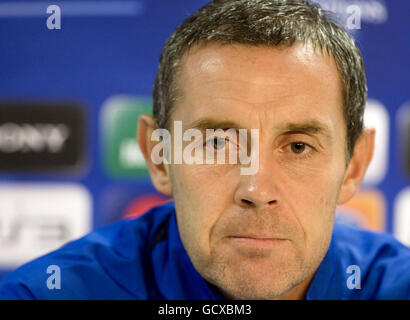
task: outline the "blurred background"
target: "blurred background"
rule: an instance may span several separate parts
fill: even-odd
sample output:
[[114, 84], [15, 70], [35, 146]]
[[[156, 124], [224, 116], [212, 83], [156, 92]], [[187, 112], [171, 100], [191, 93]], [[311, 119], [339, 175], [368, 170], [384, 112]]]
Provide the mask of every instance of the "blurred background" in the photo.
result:
[[[55, 1], [11, 1], [0, 1], [0, 280], [18, 266], [94, 229], [125, 218], [138, 216], [149, 208], [168, 200], [153, 188], [136, 140], [137, 121], [140, 113], [152, 113], [151, 93], [161, 48], [176, 27], [193, 12], [208, 1], [202, 0]], [[315, 0], [334, 13], [355, 39], [363, 54], [367, 72], [369, 92], [365, 123], [377, 129], [375, 154], [361, 190], [354, 199], [337, 210], [337, 222], [360, 228], [389, 232], [410, 247], [410, 19], [410, 1], [376, 0]]]

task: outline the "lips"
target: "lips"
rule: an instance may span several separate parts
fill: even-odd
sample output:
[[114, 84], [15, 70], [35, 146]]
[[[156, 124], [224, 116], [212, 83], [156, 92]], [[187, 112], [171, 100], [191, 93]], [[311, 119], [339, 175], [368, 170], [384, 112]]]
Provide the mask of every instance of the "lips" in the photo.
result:
[[260, 258], [270, 256], [271, 252], [280, 248], [283, 249], [282, 245], [286, 243], [286, 239], [277, 237], [273, 237], [269, 235], [259, 234], [240, 234], [236, 235], [228, 236], [226, 244], [230, 247], [235, 250], [242, 255], [252, 258]]
[[239, 235], [234, 235], [227, 238], [230, 244], [238, 248], [243, 249], [247, 251], [262, 250], [270, 250], [285, 242], [286, 239], [282, 238], [259, 234], [241, 234]]
[[269, 235], [248, 234], [240, 234], [238, 235], [233, 235], [228, 237], [228, 238], [237, 239], [246, 239], [258, 241], [270, 241], [281, 240], [285, 240], [287, 239], [277, 237], [273, 237]]

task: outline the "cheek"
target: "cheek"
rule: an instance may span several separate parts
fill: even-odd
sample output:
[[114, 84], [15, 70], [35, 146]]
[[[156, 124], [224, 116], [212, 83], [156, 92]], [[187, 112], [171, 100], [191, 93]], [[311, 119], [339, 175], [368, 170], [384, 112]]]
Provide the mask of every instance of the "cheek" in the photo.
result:
[[345, 165], [343, 156], [338, 148], [329, 146], [327, 152], [313, 152], [310, 158], [286, 157], [276, 156], [277, 169], [282, 175], [282, 180], [288, 182], [289, 185], [292, 185], [291, 190], [296, 190], [298, 195], [307, 197], [307, 200], [315, 201], [321, 198], [326, 194], [332, 194], [339, 188], [340, 182], [344, 174]]
[[211, 230], [228, 206], [232, 203], [235, 180], [235, 176], [231, 170], [221, 170], [221, 168], [216, 169], [205, 165], [178, 165], [171, 169], [171, 179], [179, 229], [185, 245], [193, 247], [198, 251], [210, 253], [209, 243]]
[[303, 231], [307, 242], [315, 242], [318, 238], [325, 237], [332, 226], [339, 192], [344, 171], [342, 165], [328, 160], [322, 162], [321, 166], [304, 163], [282, 165], [282, 172], [280, 192], [285, 208], [294, 218], [299, 226]]

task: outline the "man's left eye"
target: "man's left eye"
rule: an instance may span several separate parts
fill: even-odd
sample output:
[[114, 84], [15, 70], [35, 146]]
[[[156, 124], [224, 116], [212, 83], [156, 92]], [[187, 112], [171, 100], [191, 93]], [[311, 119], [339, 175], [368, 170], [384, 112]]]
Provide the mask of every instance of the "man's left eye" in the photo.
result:
[[290, 144], [291, 151], [296, 154], [300, 154], [304, 153], [307, 148], [311, 148], [310, 146], [304, 143], [300, 142], [295, 142]]

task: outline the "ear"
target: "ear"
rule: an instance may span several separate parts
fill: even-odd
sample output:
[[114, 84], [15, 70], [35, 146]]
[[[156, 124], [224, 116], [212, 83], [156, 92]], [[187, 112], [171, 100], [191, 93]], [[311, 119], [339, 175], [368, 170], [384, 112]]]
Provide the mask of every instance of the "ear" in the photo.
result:
[[157, 191], [167, 196], [171, 196], [172, 192], [169, 174], [169, 170], [167, 164], [162, 163], [160, 164], [155, 164], [152, 160], [151, 156], [153, 147], [160, 142], [156, 141], [152, 141], [151, 138], [153, 131], [158, 128], [156, 122], [153, 117], [147, 114], [144, 114], [140, 116], [138, 123], [138, 130], [137, 137], [139, 146], [142, 153], [144, 157], [150, 174], [151, 180], [153, 184]]
[[350, 200], [356, 193], [359, 189], [366, 171], [372, 158], [374, 150], [375, 136], [375, 129], [371, 128], [365, 128], [361, 135], [359, 137], [355, 145], [353, 156], [350, 160], [339, 195], [338, 204], [343, 204]]

